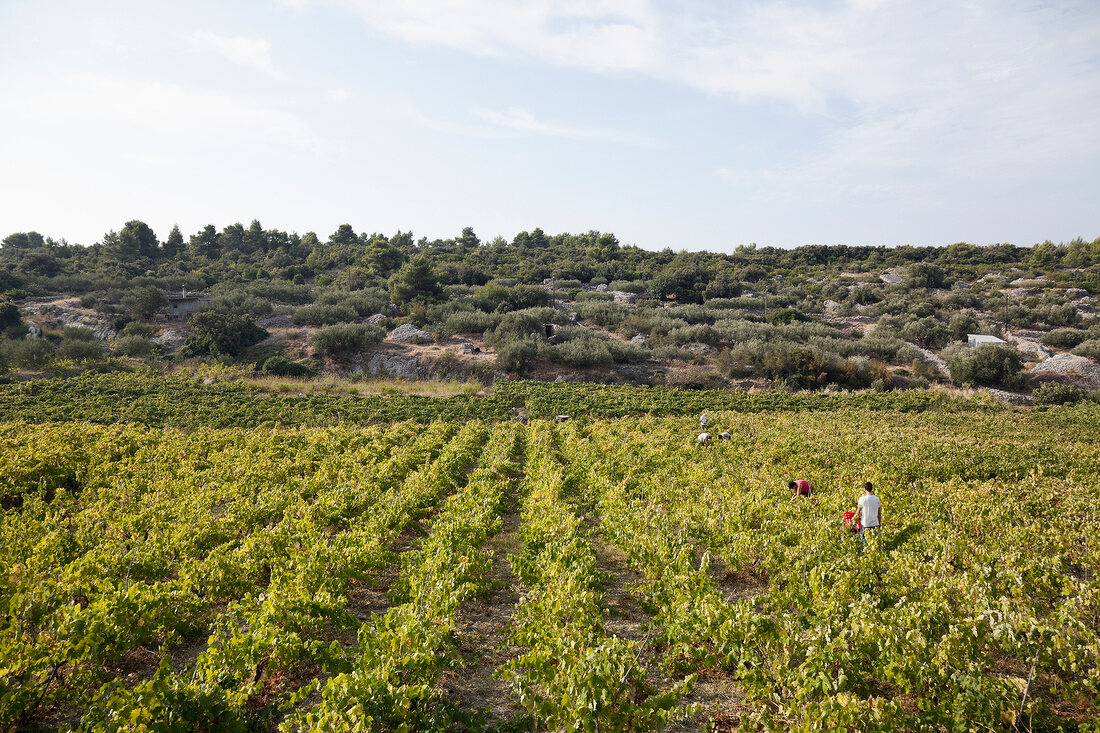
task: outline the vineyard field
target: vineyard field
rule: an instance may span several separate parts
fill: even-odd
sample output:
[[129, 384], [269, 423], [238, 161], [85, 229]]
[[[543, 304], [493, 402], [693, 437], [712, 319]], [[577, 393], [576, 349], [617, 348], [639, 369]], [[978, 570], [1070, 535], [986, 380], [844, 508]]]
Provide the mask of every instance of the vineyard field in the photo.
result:
[[[203, 427], [176, 421], [100, 425], [98, 421], [0, 422], [0, 730], [299, 731], [705, 731], [759, 730], [1100, 731], [1100, 409], [1095, 404], [1030, 412], [945, 400], [918, 408], [821, 401], [822, 410], [710, 409], [712, 432], [729, 431], [731, 440], [699, 446], [692, 402], [645, 405], [637, 391], [546, 393], [515, 384], [496, 392], [501, 407], [481, 420], [462, 413], [310, 428], [260, 419], [235, 427]], [[874, 483], [883, 503], [882, 532], [864, 542], [841, 526], [866, 480]], [[509, 420], [519, 389], [532, 415], [552, 415], [568, 403], [571, 421]], [[814, 496], [792, 500], [786, 482], [799, 477], [814, 483]]]

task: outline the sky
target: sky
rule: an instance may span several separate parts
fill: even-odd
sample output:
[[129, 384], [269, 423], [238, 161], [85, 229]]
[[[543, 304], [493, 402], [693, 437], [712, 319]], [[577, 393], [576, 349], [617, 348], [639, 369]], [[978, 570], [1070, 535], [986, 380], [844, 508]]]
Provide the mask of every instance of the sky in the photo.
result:
[[88, 245], [132, 219], [146, 221], [163, 239], [174, 224], [187, 236], [206, 226], [259, 220], [264, 227], [327, 236], [344, 222], [363, 232], [448, 238], [470, 225], [484, 241], [540, 227], [548, 233], [602, 231], [645, 249], [731, 251], [739, 245], [925, 245], [1058, 242], [1100, 236], [1100, 1], [833, 0], [780, 2], [624, 0], [0, 0], [0, 235], [29, 230]]

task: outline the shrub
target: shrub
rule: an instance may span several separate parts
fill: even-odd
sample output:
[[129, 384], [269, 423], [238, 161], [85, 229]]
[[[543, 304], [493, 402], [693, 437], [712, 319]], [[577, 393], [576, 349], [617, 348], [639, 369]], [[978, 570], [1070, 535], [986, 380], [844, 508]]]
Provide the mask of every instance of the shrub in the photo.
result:
[[1040, 385], [1032, 394], [1035, 406], [1073, 404], [1088, 398], [1088, 393], [1083, 389], [1076, 386], [1050, 382]]
[[956, 348], [948, 355], [947, 362], [952, 379], [956, 384], [995, 387], [1002, 387], [1008, 389], [1018, 389], [1023, 387], [1026, 381], [1022, 373], [1023, 359], [1015, 348], [1005, 344], [983, 344], [973, 349], [962, 347]]
[[609, 339], [606, 343], [611, 355], [613, 361], [617, 363], [636, 363], [646, 361], [649, 357], [648, 351], [643, 347], [637, 344], [619, 341], [614, 339]]
[[590, 300], [576, 302], [576, 313], [580, 319], [593, 322], [610, 329], [617, 329], [629, 313], [629, 308], [610, 302], [605, 302]]
[[536, 339], [528, 337], [509, 341], [500, 344], [496, 350], [495, 364], [498, 368], [507, 372], [523, 373], [527, 370], [530, 361], [537, 357], [539, 350], [539, 343]]
[[103, 358], [103, 345], [93, 337], [90, 341], [81, 338], [64, 340], [57, 349], [57, 355], [62, 358], [78, 362], [88, 362]]
[[782, 308], [770, 312], [767, 316], [767, 321], [775, 325], [783, 325], [792, 323], [798, 321], [809, 321], [808, 317], [795, 308]]
[[668, 333], [669, 340], [678, 345], [690, 343], [702, 343], [711, 345], [715, 345], [720, 341], [721, 336], [718, 330], [709, 325], [701, 324], [678, 327]]
[[113, 347], [116, 352], [131, 357], [145, 357], [150, 355], [153, 350], [153, 343], [146, 337], [139, 335], [124, 335], [114, 341]]
[[646, 292], [645, 282], [641, 280], [612, 280], [609, 286], [610, 290], [634, 293], [637, 294], [642, 294]]
[[930, 315], [910, 322], [901, 329], [901, 336], [925, 349], [940, 349], [950, 340], [950, 334], [947, 328], [935, 318]]
[[364, 324], [354, 324], [346, 323], [332, 325], [322, 328], [310, 337], [310, 343], [318, 351], [323, 354], [336, 359], [346, 358], [369, 347], [382, 341], [385, 336], [385, 331], [381, 327]]
[[122, 304], [129, 312], [138, 317], [149, 318], [168, 306], [168, 299], [163, 290], [153, 286], [146, 286], [132, 291], [121, 300]]
[[604, 340], [594, 336], [588, 336], [571, 340], [567, 342], [550, 347], [549, 356], [550, 360], [559, 363], [578, 368], [606, 365], [612, 363], [612, 356], [609, 348]]
[[1048, 346], [1063, 348], [1072, 348], [1077, 346], [1083, 342], [1086, 338], [1087, 332], [1078, 329], [1068, 328], [1058, 328], [1044, 334], [1041, 339], [1042, 343]]
[[190, 324], [193, 335], [187, 338], [184, 351], [185, 355], [194, 356], [204, 354], [237, 356], [245, 349], [268, 337], [268, 332], [256, 324], [253, 318], [248, 315], [229, 314], [211, 310], [198, 313], [192, 317]]
[[6, 330], [10, 328], [16, 328], [22, 325], [21, 315], [17, 305], [11, 302], [2, 302], [0, 305], [0, 330]]
[[13, 342], [8, 355], [9, 362], [18, 367], [35, 369], [42, 368], [48, 365], [53, 357], [53, 346], [43, 338], [38, 339], [23, 339]]
[[965, 310], [953, 314], [950, 318], [948, 326], [948, 330], [952, 339], [959, 341], [965, 340], [968, 334], [978, 332], [979, 327], [979, 322], [974, 312], [969, 310]]
[[1100, 339], [1087, 339], [1074, 348], [1071, 353], [1080, 356], [1084, 356], [1100, 363]]
[[140, 336], [148, 338], [154, 335], [155, 329], [146, 325], [140, 321], [135, 320], [127, 323], [119, 333], [122, 336]]
[[83, 327], [75, 327], [71, 326], [63, 328], [62, 335], [65, 340], [72, 341], [84, 341], [91, 342], [96, 340], [94, 332], [90, 329]]
[[306, 306], [295, 311], [292, 317], [295, 325], [326, 326], [341, 323], [355, 322], [359, 317], [358, 312], [349, 305], [341, 303], [339, 304], [317, 304]]
[[242, 290], [229, 290], [214, 295], [211, 299], [209, 306], [212, 309], [228, 313], [258, 317], [272, 313], [272, 307], [269, 301]]
[[277, 355], [269, 358], [263, 363], [262, 369], [262, 373], [269, 376], [290, 377], [302, 377], [309, 376], [313, 371], [306, 365], [289, 359], [286, 357]]
[[500, 324], [502, 316], [498, 314], [479, 311], [454, 312], [447, 316], [444, 322], [445, 327], [448, 332], [462, 334], [483, 333], [488, 330], [494, 329]]

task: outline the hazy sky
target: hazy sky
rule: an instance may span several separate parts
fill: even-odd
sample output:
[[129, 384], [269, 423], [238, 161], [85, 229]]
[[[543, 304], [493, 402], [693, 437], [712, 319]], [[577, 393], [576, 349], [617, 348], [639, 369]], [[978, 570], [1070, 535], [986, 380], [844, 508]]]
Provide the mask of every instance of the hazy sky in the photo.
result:
[[135, 217], [164, 235], [177, 223], [186, 237], [207, 224], [259, 221], [268, 228], [328, 235], [345, 221], [361, 231], [449, 237], [472, 225], [483, 240], [539, 227], [550, 233], [601, 230], [641, 247], [723, 251], [754, 241], [761, 245], [1015, 243], [1100, 237], [1100, 2], [877, 0], [790, 2], [599, 0], [405, 0], [0, 0], [0, 237], [26, 229], [88, 245]]

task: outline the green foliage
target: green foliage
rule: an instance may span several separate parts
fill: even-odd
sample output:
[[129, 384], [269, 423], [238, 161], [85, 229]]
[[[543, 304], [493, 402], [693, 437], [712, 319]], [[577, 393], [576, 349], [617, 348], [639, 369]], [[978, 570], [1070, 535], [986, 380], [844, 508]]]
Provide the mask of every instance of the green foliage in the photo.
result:
[[1032, 393], [1033, 401], [1036, 406], [1075, 404], [1088, 398], [1088, 392], [1078, 386], [1049, 382], [1040, 385]]
[[164, 291], [154, 286], [145, 286], [132, 291], [122, 299], [122, 305], [134, 316], [140, 318], [150, 318], [168, 306], [168, 300]]
[[1100, 363], [1100, 339], [1091, 338], [1082, 342], [1072, 350], [1072, 354], [1089, 358]]
[[322, 304], [310, 305], [297, 309], [292, 316], [295, 325], [322, 326], [327, 326], [340, 323], [348, 323], [358, 320], [359, 315], [354, 308], [344, 303], [334, 304]]
[[83, 363], [99, 360], [105, 355], [103, 345], [93, 337], [92, 339], [76, 338], [66, 338], [57, 348], [56, 355], [61, 358]]
[[956, 384], [995, 387], [1010, 389], [1020, 389], [1026, 384], [1026, 377], [1022, 374], [1023, 360], [1019, 353], [1014, 347], [1004, 344], [983, 344], [973, 349], [959, 348], [946, 359], [952, 379]]
[[908, 322], [901, 330], [900, 335], [905, 339], [912, 342], [925, 349], [939, 349], [946, 345], [950, 338], [951, 334], [948, 328], [932, 315]]
[[311, 375], [312, 371], [307, 365], [293, 361], [283, 356], [273, 356], [264, 361], [262, 368], [262, 372], [266, 375], [272, 376], [293, 377], [305, 377]]
[[505, 341], [496, 346], [495, 363], [497, 368], [507, 372], [522, 374], [526, 372], [531, 361], [539, 355], [540, 348], [544, 347], [544, 342], [532, 336], [526, 336]]
[[22, 320], [20, 312], [16, 304], [9, 302], [0, 302], [0, 331], [6, 331], [9, 329], [16, 329], [22, 326]]
[[434, 272], [430, 261], [426, 255], [418, 254], [413, 257], [407, 262], [390, 277], [388, 283], [390, 296], [393, 302], [401, 304], [407, 303], [413, 300], [431, 301], [441, 297], [442, 289]]
[[29, 369], [42, 369], [49, 365], [54, 355], [54, 348], [45, 338], [36, 339], [22, 339], [6, 343], [6, 361], [14, 366]]
[[946, 282], [946, 272], [940, 267], [934, 264], [926, 262], [917, 262], [908, 266], [905, 273], [905, 284], [911, 288], [942, 288]]
[[310, 337], [310, 344], [320, 353], [336, 359], [346, 359], [382, 341], [385, 336], [385, 331], [379, 326], [348, 323], [342, 324], [330, 325], [320, 329]]
[[112, 345], [113, 349], [118, 353], [127, 356], [138, 358], [146, 357], [152, 354], [154, 345], [147, 337], [139, 335], [124, 335], [114, 341]]
[[1081, 344], [1088, 337], [1088, 332], [1082, 329], [1064, 328], [1057, 328], [1044, 334], [1041, 338], [1042, 343], [1048, 346], [1063, 348], [1072, 348]]
[[268, 332], [257, 325], [251, 316], [207, 310], [196, 314], [191, 318], [190, 325], [193, 335], [188, 337], [184, 350], [191, 355], [205, 354], [237, 356], [247, 348], [267, 338]]

